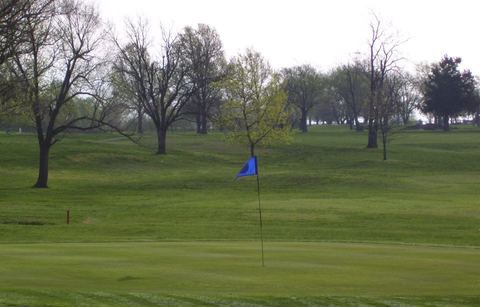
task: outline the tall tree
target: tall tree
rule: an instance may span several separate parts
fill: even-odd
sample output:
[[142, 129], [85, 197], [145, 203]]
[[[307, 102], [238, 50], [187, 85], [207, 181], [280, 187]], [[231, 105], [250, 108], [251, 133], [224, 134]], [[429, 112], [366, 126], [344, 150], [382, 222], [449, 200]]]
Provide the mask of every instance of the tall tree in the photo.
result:
[[25, 52], [20, 46], [26, 33], [26, 27], [28, 23], [27, 19], [31, 19], [34, 18], [50, 5], [54, 0], [35, 0], [31, 1], [23, 0], [2, 0], [0, 3], [0, 65], [4, 64], [9, 58], [13, 57], [16, 53]]
[[[477, 126], [480, 127], [480, 102], [477, 107], [477, 109], [475, 113], [474, 121]], [[480, 94], [477, 90], [477, 94], [480, 98]]]
[[296, 107], [300, 113], [300, 130], [305, 133], [308, 131], [307, 120], [309, 113], [314, 107], [314, 106], [320, 102], [320, 95], [324, 87], [324, 81], [320, 73], [318, 73], [311, 65], [304, 65], [291, 68], [283, 69], [284, 85], [285, 89], [288, 95], [288, 103]]
[[379, 117], [378, 116], [379, 127], [381, 132], [382, 142], [383, 156], [383, 160], [387, 160], [387, 150], [388, 138], [390, 134], [391, 128], [391, 122], [398, 108], [401, 99], [401, 95], [402, 79], [400, 74], [396, 73], [389, 73], [385, 78], [382, 90], [381, 96], [379, 96], [383, 99], [379, 99], [377, 105]]
[[443, 119], [443, 130], [449, 131], [449, 122], [450, 118], [463, 114], [472, 114], [476, 112], [479, 104], [479, 98], [476, 89], [476, 80], [469, 70], [460, 71], [458, 67], [462, 60], [458, 57], [456, 58], [445, 56], [439, 63], [432, 65], [431, 70], [423, 84], [423, 94], [424, 98], [421, 109], [425, 113], [431, 113]]
[[[43, 188], [47, 187], [49, 167], [48, 168], [50, 148], [59, 140], [60, 135], [69, 130], [85, 130], [99, 127], [105, 122], [110, 106], [106, 101], [100, 98], [100, 94], [104, 92], [102, 79], [99, 74], [101, 66], [105, 63], [98, 56], [96, 52], [103, 36], [100, 19], [93, 7], [74, 0], [63, 0], [56, 3], [41, 1], [35, 2], [30, 6], [25, 23], [26, 35], [21, 46], [30, 52], [14, 55], [15, 72], [20, 80], [23, 93], [21, 97], [23, 102], [30, 110], [35, 125], [39, 149], [39, 168], [37, 181], [34, 187]], [[77, 115], [69, 111], [71, 105], [78, 103], [80, 98], [87, 96], [96, 97], [91, 101], [88, 114]]]
[[378, 106], [383, 103], [384, 84], [387, 74], [396, 68], [396, 64], [400, 59], [397, 55], [397, 50], [400, 44], [393, 36], [385, 32], [383, 24], [378, 17], [374, 15], [374, 21], [370, 24], [371, 36], [368, 44], [369, 48], [369, 54], [368, 61], [370, 90], [368, 104], [368, 139], [367, 148], [378, 148], [377, 138], [379, 125], [379, 111]]
[[43, 11], [48, 9], [54, 0], [2, 0], [0, 3], [0, 115], [10, 115], [18, 113], [19, 109], [19, 101], [15, 98], [20, 92], [18, 84], [19, 80], [11, 73], [12, 65], [10, 60], [17, 54], [29, 52], [22, 43], [25, 41], [27, 34], [27, 26], [31, 20], [39, 18]]
[[195, 88], [195, 91], [190, 100], [189, 105], [191, 111], [196, 119], [197, 129], [197, 133], [202, 134], [207, 134], [208, 130], [208, 123], [217, 111], [222, 98], [220, 87], [214, 85], [225, 77], [226, 71], [226, 63], [221, 40], [216, 30], [204, 24], [199, 24], [196, 29], [189, 27], [184, 28], [178, 39], [181, 53], [188, 67], [187, 73]]
[[354, 125], [357, 131], [361, 131], [363, 128], [359, 121], [359, 117], [362, 113], [365, 103], [368, 99], [368, 73], [362, 63], [356, 60], [353, 64], [349, 64], [343, 65], [332, 72], [331, 76], [331, 80], [333, 88], [339, 97], [345, 102], [347, 119], [347, 120], [352, 130]]
[[418, 108], [421, 98], [419, 79], [407, 72], [402, 72], [398, 77], [398, 100], [396, 103], [396, 112], [403, 125], [407, 125], [409, 121], [414, 110]]
[[17, 97], [21, 92], [18, 79], [15, 75], [11, 73], [12, 65], [8, 62], [0, 66], [0, 117], [9, 117], [21, 113], [21, 102]]
[[[149, 27], [146, 21], [139, 19], [137, 23], [127, 21], [127, 41], [124, 45], [117, 39], [113, 39], [119, 51], [119, 59], [115, 66], [115, 71], [127, 81], [123, 84], [131, 87], [129, 91], [137, 97], [134, 101], [152, 121], [155, 126], [157, 135], [157, 154], [166, 154], [166, 143], [167, 133], [173, 123], [181, 119], [185, 106], [195, 92], [194, 84], [188, 75], [188, 68], [181, 51], [181, 45], [178, 41], [176, 36], [162, 29], [162, 42], [160, 52], [149, 52], [152, 47], [151, 40], [148, 35]], [[159, 58], [155, 58], [150, 54], [160, 54]]]
[[[142, 96], [142, 88], [139, 87], [138, 80], [131, 74], [125, 72], [129, 70], [124, 60], [125, 54], [134, 59], [136, 50], [134, 45], [130, 46], [126, 46], [123, 52], [119, 52], [116, 56], [110, 77], [112, 84], [113, 95], [118, 102], [125, 105], [127, 111], [133, 117], [132, 121], [134, 122], [135, 126], [134, 130], [140, 135], [144, 133], [144, 105], [141, 101], [141, 99], [146, 99], [146, 92], [144, 91]], [[146, 68], [142, 66], [138, 66], [140, 74], [143, 74]], [[137, 61], [136, 65], [144, 65]]]
[[288, 124], [288, 114], [286, 110], [287, 96], [281, 86], [278, 74], [274, 73], [267, 62], [258, 52], [248, 49], [244, 55], [240, 55], [232, 59], [230, 76], [224, 83], [228, 99], [226, 103], [222, 105], [221, 118], [223, 127], [231, 139], [247, 143], [249, 147], [251, 156], [255, 156], [255, 147], [260, 144], [268, 144], [277, 141], [285, 140], [289, 136], [290, 128]]

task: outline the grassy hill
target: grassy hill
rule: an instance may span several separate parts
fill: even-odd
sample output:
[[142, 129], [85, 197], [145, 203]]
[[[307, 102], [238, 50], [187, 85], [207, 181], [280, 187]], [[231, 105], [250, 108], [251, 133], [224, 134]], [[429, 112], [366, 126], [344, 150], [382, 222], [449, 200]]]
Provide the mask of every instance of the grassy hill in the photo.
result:
[[[36, 143], [33, 135], [0, 135], [0, 260], [0, 304], [52, 304], [67, 305], [79, 303], [115, 305], [122, 304], [235, 304], [294, 305], [301, 304], [387, 304], [479, 304], [480, 280], [480, 130], [467, 127], [449, 132], [412, 131], [395, 134], [390, 144], [390, 161], [381, 161], [381, 150], [365, 150], [366, 136], [340, 127], [317, 127], [307, 134], [297, 134], [290, 144], [260, 149], [258, 153], [264, 215], [264, 236], [266, 240], [266, 269], [259, 266], [258, 220], [255, 178], [234, 181], [234, 176], [248, 157], [248, 149], [243, 145], [225, 143], [220, 133], [201, 137], [190, 133], [174, 133], [169, 138], [169, 155], [153, 155], [154, 136], [145, 136], [142, 148], [114, 135], [70, 135], [53, 148], [51, 155], [49, 190], [31, 189], [36, 177]], [[72, 224], [65, 225], [66, 209], [71, 209]]]

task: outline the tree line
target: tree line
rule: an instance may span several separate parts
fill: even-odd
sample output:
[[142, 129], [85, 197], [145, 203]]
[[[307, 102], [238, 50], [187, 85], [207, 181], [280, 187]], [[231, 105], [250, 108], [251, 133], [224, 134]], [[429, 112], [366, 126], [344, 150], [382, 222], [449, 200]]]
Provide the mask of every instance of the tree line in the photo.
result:
[[367, 148], [378, 148], [379, 133], [386, 159], [389, 132], [394, 125], [408, 125], [416, 109], [435, 119], [435, 123], [448, 130], [451, 117], [475, 114], [480, 125], [477, 83], [471, 72], [459, 70], [460, 58], [444, 57], [440, 62], [425, 66], [414, 75], [402, 68], [398, 51], [402, 42], [389, 34], [379, 19], [374, 16], [365, 55], [354, 59], [327, 72], [323, 72], [309, 65], [302, 65], [275, 71], [260, 53], [250, 49], [230, 59], [226, 58], [220, 36], [215, 29], [207, 25], [188, 26], [176, 33], [162, 27], [160, 37], [151, 37], [152, 29], [147, 19], [139, 18], [126, 21], [124, 31], [118, 32], [106, 26], [93, 6], [80, 0], [2, 0], [0, 8], [0, 120], [30, 122], [36, 134], [39, 150], [39, 172], [35, 187], [47, 187], [50, 148], [69, 131], [113, 130], [127, 136], [142, 134], [150, 126], [157, 136], [156, 154], [167, 153], [167, 132], [181, 122], [194, 124], [197, 134], [206, 134], [213, 128], [224, 131], [230, 139], [247, 143], [252, 156], [257, 145], [288, 139], [293, 128], [306, 133], [310, 123], [346, 124], [354, 131], [368, 130]]

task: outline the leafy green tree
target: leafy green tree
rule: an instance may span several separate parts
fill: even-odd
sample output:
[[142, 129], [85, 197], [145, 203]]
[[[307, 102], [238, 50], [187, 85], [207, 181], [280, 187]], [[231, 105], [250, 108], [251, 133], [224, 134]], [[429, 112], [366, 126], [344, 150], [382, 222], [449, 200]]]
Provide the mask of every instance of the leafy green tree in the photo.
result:
[[288, 140], [290, 133], [290, 127], [288, 123], [288, 112], [286, 111], [287, 95], [281, 87], [281, 83], [278, 74], [274, 73], [267, 62], [258, 52], [248, 49], [245, 54], [235, 57], [230, 64], [230, 76], [223, 84], [227, 96], [227, 100], [221, 109], [221, 126], [226, 132], [229, 139], [246, 143], [249, 147], [251, 156], [255, 156], [255, 147], [260, 144], [267, 144]]
[[432, 65], [430, 73], [424, 82], [423, 89], [424, 99], [421, 108], [424, 113], [430, 113], [443, 118], [443, 130], [449, 131], [449, 122], [450, 118], [464, 114], [470, 114], [475, 113], [479, 104], [479, 98], [476, 89], [476, 80], [469, 70], [460, 71], [458, 66], [461, 62], [461, 58], [456, 58], [446, 56], [437, 64]]

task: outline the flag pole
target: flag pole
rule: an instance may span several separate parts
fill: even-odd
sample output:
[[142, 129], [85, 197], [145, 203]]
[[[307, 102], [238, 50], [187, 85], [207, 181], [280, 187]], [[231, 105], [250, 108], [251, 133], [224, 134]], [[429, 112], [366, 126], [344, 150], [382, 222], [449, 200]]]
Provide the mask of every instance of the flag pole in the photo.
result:
[[260, 231], [261, 247], [262, 263], [262, 267], [264, 267], [264, 253], [263, 234], [263, 228], [262, 215], [260, 197], [260, 188], [259, 175], [257, 170], [257, 176], [256, 174], [257, 180], [257, 185], [258, 203], [259, 217], [260, 227]]
[[259, 215], [259, 228], [260, 232], [261, 250], [262, 267], [264, 267], [264, 253], [263, 230], [263, 226], [261, 206], [260, 191], [260, 182], [259, 177], [257, 157], [253, 153], [252, 149], [252, 154], [250, 158], [244, 165], [242, 169], [237, 174], [235, 180], [240, 177], [247, 176], [256, 176], [257, 184], [258, 207]]

